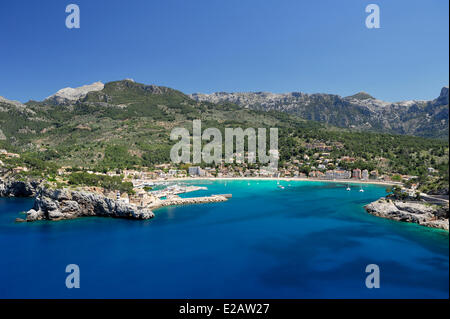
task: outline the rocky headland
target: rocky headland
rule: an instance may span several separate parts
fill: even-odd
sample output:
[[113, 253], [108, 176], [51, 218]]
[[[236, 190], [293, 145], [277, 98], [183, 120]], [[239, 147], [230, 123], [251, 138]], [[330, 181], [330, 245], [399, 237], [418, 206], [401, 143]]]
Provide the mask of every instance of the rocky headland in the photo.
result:
[[449, 229], [449, 214], [448, 205], [447, 207], [432, 205], [417, 201], [404, 201], [396, 199], [386, 198], [382, 198], [365, 206], [366, 211], [371, 214], [376, 216], [398, 221], [410, 222], [429, 227], [444, 229], [448, 231]]
[[177, 197], [159, 201], [144, 207], [118, 200], [111, 199], [100, 194], [82, 191], [78, 191], [63, 189], [54, 190], [42, 189], [36, 197], [33, 208], [27, 212], [25, 221], [74, 219], [75, 218], [92, 216], [137, 219], [141, 220], [153, 218], [155, 216], [152, 210], [160, 207], [191, 204], [209, 203], [226, 201], [227, 197], [219, 195], [189, 198], [181, 198]]
[[35, 197], [34, 205], [26, 214], [25, 219], [17, 218], [17, 222], [44, 220], [49, 220], [53, 221], [91, 216], [121, 218], [143, 220], [152, 218], [155, 216], [152, 210], [162, 207], [169, 206], [206, 203], [222, 202], [227, 200], [227, 195], [216, 195], [200, 197], [186, 198], [181, 198], [175, 195], [163, 200], [157, 199], [148, 205], [142, 206], [118, 199], [113, 199], [105, 195], [101, 192], [90, 189], [72, 189], [68, 188], [60, 189], [51, 189], [43, 187], [40, 181], [27, 181], [5, 180], [0, 180], [0, 197]]
[[154, 213], [149, 209], [139, 207], [135, 205], [126, 203], [121, 201], [114, 200], [99, 194], [82, 191], [63, 189], [54, 190], [46, 189], [42, 189], [36, 197], [33, 208], [27, 212], [25, 221], [48, 220], [54, 220], [71, 219], [90, 216], [123, 218], [136, 219], [149, 219], [154, 217]]

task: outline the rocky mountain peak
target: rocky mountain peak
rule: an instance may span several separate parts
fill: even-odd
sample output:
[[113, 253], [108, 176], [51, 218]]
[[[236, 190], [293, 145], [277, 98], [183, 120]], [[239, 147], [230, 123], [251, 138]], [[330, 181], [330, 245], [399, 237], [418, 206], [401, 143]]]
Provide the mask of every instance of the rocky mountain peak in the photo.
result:
[[96, 82], [94, 83], [74, 88], [69, 87], [61, 89], [54, 94], [45, 99], [48, 101], [53, 102], [57, 104], [61, 104], [75, 101], [86, 96], [89, 92], [96, 91], [100, 91], [104, 88], [104, 84], [101, 82]]
[[361, 91], [351, 96], [349, 96], [346, 98], [360, 100], [375, 99], [374, 97], [369, 94], [365, 92]]
[[449, 88], [448, 86], [444, 86], [441, 90], [440, 95], [437, 99], [437, 103], [438, 102], [444, 105], [449, 104]]

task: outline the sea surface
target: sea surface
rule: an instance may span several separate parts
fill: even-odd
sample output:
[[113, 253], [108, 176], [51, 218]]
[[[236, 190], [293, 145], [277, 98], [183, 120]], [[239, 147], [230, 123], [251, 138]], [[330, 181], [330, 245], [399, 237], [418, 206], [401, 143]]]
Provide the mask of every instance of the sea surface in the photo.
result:
[[[449, 232], [406, 223], [392, 221], [366, 214], [364, 205], [385, 195], [385, 186], [363, 185], [364, 192], [359, 192], [359, 185], [352, 185], [351, 191], [346, 191], [347, 184], [319, 182], [279, 181], [285, 188], [281, 189], [276, 181], [222, 181], [189, 182], [209, 189], [182, 195], [186, 197], [226, 193], [234, 195], [228, 202], [162, 208], [155, 211], [156, 216], [152, 220], [141, 221], [94, 217], [54, 222], [14, 223], [15, 218], [32, 206], [33, 199], [0, 199], [0, 298], [449, 298]], [[67, 264], [77, 264], [80, 269], [80, 288], [66, 289]], [[380, 288], [367, 288], [365, 284], [368, 264], [377, 264], [380, 270]]]

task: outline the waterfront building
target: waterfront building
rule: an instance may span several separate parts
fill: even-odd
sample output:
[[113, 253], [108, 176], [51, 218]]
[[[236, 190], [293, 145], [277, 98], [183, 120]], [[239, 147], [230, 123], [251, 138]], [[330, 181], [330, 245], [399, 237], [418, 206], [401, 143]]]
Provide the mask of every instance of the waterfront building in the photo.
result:
[[135, 191], [135, 194], [130, 197], [130, 202], [139, 206], [144, 207], [156, 201], [156, 197], [143, 189], [139, 189]]
[[326, 171], [325, 176], [326, 179], [332, 179], [330, 180], [339, 179], [350, 179], [351, 177], [351, 172], [349, 171], [338, 169], [334, 170], [330, 170]]
[[203, 176], [205, 175], [205, 171], [198, 166], [191, 166], [193, 167], [189, 167], [188, 171], [189, 175], [194, 176]]
[[361, 179], [361, 170], [357, 168], [358, 169], [354, 169], [352, 173], [352, 178], [357, 179]]
[[362, 179], [364, 180], [368, 180], [369, 178], [369, 173], [367, 169], [364, 169], [362, 172]]
[[373, 179], [378, 179], [378, 171], [374, 170], [370, 172], [370, 178]]
[[320, 171], [316, 171], [316, 174], [317, 178], [321, 179], [325, 179], [325, 174]]

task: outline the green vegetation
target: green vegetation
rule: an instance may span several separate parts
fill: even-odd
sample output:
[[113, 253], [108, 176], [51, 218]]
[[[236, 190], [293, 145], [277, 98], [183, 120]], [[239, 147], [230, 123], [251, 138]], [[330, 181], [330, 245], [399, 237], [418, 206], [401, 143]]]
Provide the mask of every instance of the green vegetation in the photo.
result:
[[351, 98], [352, 98], [360, 100], [370, 99], [374, 99], [374, 97], [373, 97], [369, 94], [365, 92], [360, 92], [351, 96], [348, 97]]
[[408, 194], [404, 192], [402, 192], [401, 188], [397, 186], [387, 189], [387, 192], [390, 194], [386, 197], [391, 197], [395, 199], [404, 200], [408, 198]]
[[129, 194], [133, 194], [133, 186], [131, 182], [122, 182], [122, 178], [119, 176], [110, 176], [90, 174], [85, 172], [77, 172], [69, 175], [68, 180], [69, 185], [94, 186], [101, 187], [107, 190], [117, 190], [121, 192], [125, 192]]
[[[423, 190], [433, 191], [448, 188], [448, 169], [449, 145], [447, 140], [377, 133], [358, 132], [305, 120], [294, 115], [272, 111], [267, 112], [245, 109], [230, 103], [218, 105], [205, 102], [197, 102], [180, 92], [169, 88], [145, 85], [126, 80], [108, 83], [102, 91], [89, 93], [83, 100], [71, 105], [56, 105], [40, 102], [27, 102], [28, 111], [20, 110], [6, 104], [0, 105], [0, 127], [7, 139], [0, 141], [0, 148], [21, 154], [20, 158], [0, 158], [7, 168], [26, 166], [30, 171], [16, 174], [23, 177], [30, 176], [52, 178], [61, 166], [70, 166], [75, 170], [90, 170], [102, 172], [140, 167], [152, 167], [156, 164], [170, 162], [170, 148], [175, 142], [168, 138], [173, 127], [184, 127], [192, 131], [192, 119], [202, 119], [202, 128], [215, 127], [224, 132], [225, 127], [259, 128], [279, 127], [280, 166], [286, 165], [294, 160], [303, 160], [305, 154], [311, 158], [324, 152], [330, 153], [329, 159], [336, 160], [345, 156], [354, 158], [354, 161], [340, 161], [339, 166], [345, 169], [357, 168], [377, 171], [381, 174], [396, 174], [417, 176]], [[101, 186], [107, 188], [117, 187], [129, 190], [126, 185], [121, 185], [114, 179], [95, 177], [91, 180], [87, 173], [80, 172], [73, 175], [69, 183], [77, 185]], [[298, 171], [308, 173], [316, 162], [312, 159], [310, 165], [300, 166]], [[324, 150], [314, 146], [321, 143], [331, 148]], [[428, 167], [434, 167], [438, 173], [429, 175]], [[368, 98], [361, 93], [357, 98]]]

